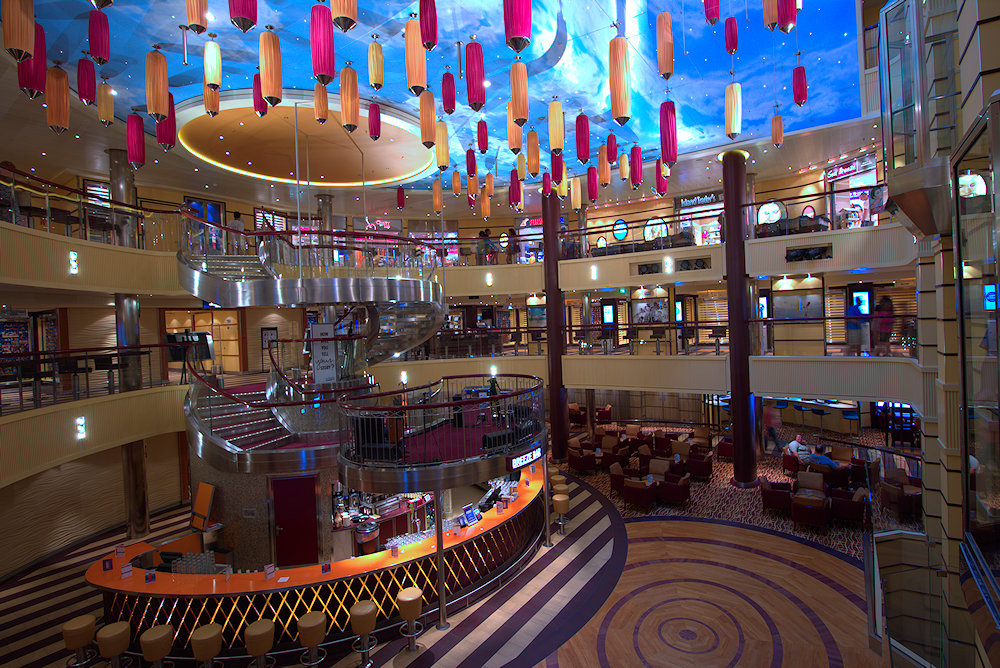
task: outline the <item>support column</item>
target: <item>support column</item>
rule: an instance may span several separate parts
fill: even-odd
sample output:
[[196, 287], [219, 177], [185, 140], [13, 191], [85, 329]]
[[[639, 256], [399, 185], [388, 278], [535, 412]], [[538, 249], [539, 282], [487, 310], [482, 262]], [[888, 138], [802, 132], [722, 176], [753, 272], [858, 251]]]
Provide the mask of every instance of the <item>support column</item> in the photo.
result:
[[565, 460], [569, 431], [567, 394], [563, 382], [562, 357], [564, 353], [564, 333], [563, 298], [559, 285], [558, 268], [559, 246], [559, 210], [560, 201], [556, 195], [542, 195], [542, 219], [544, 247], [544, 267], [546, 302], [546, 329], [549, 382], [548, 394], [551, 451], [554, 461]]
[[332, 194], [322, 193], [316, 195], [317, 205], [317, 210], [321, 223], [321, 229], [325, 231], [330, 231], [334, 228], [332, 227], [333, 209], [333, 201], [334, 197]]
[[[596, 422], [595, 389], [589, 388], [585, 390], [586, 425], [589, 435], [593, 438], [596, 428]], [[600, 443], [595, 443], [596, 446], [600, 446]]]
[[756, 467], [757, 437], [755, 426], [755, 399], [750, 390], [749, 373], [749, 359], [750, 347], [748, 321], [750, 312], [749, 295], [750, 289], [745, 260], [745, 219], [743, 207], [746, 190], [746, 154], [739, 151], [727, 151], [723, 156], [723, 180], [726, 241], [725, 245], [727, 272], [726, 281], [727, 286], [730, 351], [730, 409], [732, 437], [734, 444], [734, 476], [730, 483], [738, 487], [752, 487], [758, 484]]
[[[109, 196], [113, 201], [131, 205], [135, 205], [134, 173], [128, 162], [127, 151], [120, 149], [106, 149], [109, 159]], [[132, 248], [137, 248], [137, 219], [133, 214], [116, 211], [113, 217], [113, 224], [116, 230], [118, 244], [125, 247]]]

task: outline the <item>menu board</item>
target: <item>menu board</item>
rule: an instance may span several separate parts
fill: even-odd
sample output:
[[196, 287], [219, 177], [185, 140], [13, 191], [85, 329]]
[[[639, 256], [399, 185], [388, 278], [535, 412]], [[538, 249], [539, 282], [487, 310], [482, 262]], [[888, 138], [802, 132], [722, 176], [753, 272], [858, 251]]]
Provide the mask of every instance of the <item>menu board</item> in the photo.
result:
[[[311, 361], [314, 383], [334, 383], [337, 379], [335, 356], [334, 341], [314, 341], [311, 345]], [[330, 338], [334, 337], [334, 324], [313, 324], [310, 329], [312, 339]]]

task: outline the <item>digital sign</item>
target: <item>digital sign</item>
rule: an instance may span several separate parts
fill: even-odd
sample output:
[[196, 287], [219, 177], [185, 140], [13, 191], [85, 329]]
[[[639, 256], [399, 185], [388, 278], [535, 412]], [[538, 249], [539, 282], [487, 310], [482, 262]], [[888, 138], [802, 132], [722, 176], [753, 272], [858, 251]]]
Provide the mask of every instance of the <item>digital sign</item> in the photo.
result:
[[542, 454], [542, 449], [539, 447], [517, 456], [511, 457], [509, 460], [509, 468], [512, 470], [520, 469], [541, 458]]

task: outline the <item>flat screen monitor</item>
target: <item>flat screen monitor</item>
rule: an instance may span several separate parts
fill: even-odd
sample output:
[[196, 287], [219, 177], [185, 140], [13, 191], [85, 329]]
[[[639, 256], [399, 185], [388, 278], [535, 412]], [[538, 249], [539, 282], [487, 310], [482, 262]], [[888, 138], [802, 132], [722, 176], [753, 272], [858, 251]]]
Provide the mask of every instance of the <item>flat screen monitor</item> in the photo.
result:
[[986, 284], [983, 286], [984, 298], [984, 310], [989, 311], [995, 311], [997, 308], [997, 285], [993, 284]]
[[683, 300], [675, 300], [675, 322], [681, 322], [684, 320], [683, 307]]
[[764, 319], [769, 318], [768, 311], [768, 298], [765, 296], [758, 296], [758, 317]]
[[473, 504], [468, 504], [463, 507], [463, 517], [465, 521], [466, 526], [471, 526], [478, 522], [478, 517], [475, 511]]
[[862, 315], [871, 315], [870, 291], [859, 291], [850, 293], [850, 299], [852, 304], [857, 304], [859, 310]]
[[615, 316], [614, 305], [610, 304], [605, 304], [602, 308], [602, 320], [603, 324], [614, 324], [615, 320]]

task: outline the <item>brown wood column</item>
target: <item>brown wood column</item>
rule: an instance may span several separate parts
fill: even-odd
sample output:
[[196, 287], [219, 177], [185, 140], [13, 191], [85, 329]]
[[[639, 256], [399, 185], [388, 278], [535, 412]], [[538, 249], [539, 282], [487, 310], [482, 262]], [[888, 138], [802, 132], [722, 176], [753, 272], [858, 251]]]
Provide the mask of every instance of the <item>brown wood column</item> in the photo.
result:
[[548, 400], [552, 459], [559, 461], [565, 459], [569, 433], [567, 393], [563, 383], [562, 357], [564, 352], [564, 320], [563, 297], [559, 287], [558, 266], [560, 244], [559, 234], [560, 201], [556, 195], [542, 195], [542, 220], [544, 248], [544, 269], [546, 304], [546, 328], [548, 367]]
[[726, 275], [730, 345], [730, 412], [734, 445], [734, 474], [731, 484], [738, 487], [752, 487], [758, 484], [756, 465], [757, 433], [755, 426], [755, 399], [750, 390], [749, 373], [750, 340], [749, 333], [749, 314], [756, 311], [750, 308], [750, 285], [746, 271], [745, 248], [746, 228], [743, 208], [746, 190], [746, 154], [739, 151], [728, 151], [722, 156], [725, 224]]

